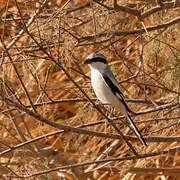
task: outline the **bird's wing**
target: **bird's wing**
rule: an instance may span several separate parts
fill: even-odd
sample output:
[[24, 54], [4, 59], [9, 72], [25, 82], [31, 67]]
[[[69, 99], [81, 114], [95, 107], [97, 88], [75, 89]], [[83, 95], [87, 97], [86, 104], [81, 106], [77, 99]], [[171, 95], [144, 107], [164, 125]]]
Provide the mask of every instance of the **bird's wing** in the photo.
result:
[[117, 82], [114, 77], [112, 73], [111, 74], [108, 78], [108, 76], [106, 74], [110, 75], [107, 73], [103, 73], [102, 75], [105, 81], [105, 82], [111, 89], [114, 94], [115, 95], [117, 96], [125, 107], [127, 111], [125, 111], [125, 114], [130, 123], [133, 128], [135, 132], [135, 133], [140, 140], [144, 146], [147, 146], [145, 139], [143, 137], [133, 121], [129, 115], [128, 112], [132, 112], [131, 111], [127, 105], [124, 99], [124, 97], [122, 93], [117, 85], [118, 85]]
[[[109, 86], [113, 93], [113, 94], [117, 96], [122, 103], [126, 108], [128, 112], [132, 112], [131, 111], [127, 105], [124, 99], [124, 97], [118, 86], [118, 85], [112, 73], [111, 76], [111, 78], [110, 78], [106, 75], [109, 73], [104, 73], [102, 74], [104, 81], [105, 79], [105, 83]], [[113, 81], [112, 78], [112, 77], [113, 77]]]

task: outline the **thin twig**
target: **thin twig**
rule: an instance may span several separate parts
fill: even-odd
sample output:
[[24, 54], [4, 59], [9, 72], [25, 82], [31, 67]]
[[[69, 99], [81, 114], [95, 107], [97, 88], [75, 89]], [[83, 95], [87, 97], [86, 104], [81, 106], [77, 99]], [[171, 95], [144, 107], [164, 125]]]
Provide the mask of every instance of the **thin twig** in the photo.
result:
[[[180, 146], [177, 146], [177, 147], [162, 151], [149, 153], [133, 156], [124, 157], [116, 158], [109, 159], [105, 160], [92, 161], [83, 163], [69, 165], [55, 168], [47, 170], [42, 171], [32, 174], [24, 176], [17, 176], [20, 178], [28, 178], [37, 176], [48, 173], [61, 170], [66, 169], [75, 168], [79, 167], [93, 164], [97, 164], [109, 162], [113, 161], [117, 161], [121, 162], [119, 161], [131, 160], [144, 159], [142, 158], [152, 157], [156, 156], [163, 155], [170, 153], [172, 153], [176, 152], [180, 150]], [[11, 177], [16, 177], [14, 176], [8, 176]]]

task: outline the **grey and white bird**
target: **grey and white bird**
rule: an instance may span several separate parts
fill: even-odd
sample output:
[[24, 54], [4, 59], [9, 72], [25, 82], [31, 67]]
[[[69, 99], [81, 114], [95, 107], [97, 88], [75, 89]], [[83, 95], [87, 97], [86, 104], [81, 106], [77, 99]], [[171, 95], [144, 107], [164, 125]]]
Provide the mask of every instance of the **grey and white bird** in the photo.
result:
[[91, 72], [91, 83], [96, 96], [103, 104], [109, 104], [114, 107], [118, 108], [123, 115], [125, 115], [128, 120], [129, 120], [130, 124], [134, 130], [135, 133], [144, 146], [147, 146], [145, 139], [143, 137], [133, 121], [130, 115], [129, 114], [130, 110], [126, 103], [123, 95], [115, 78], [108, 65], [106, 58], [103, 54], [96, 52], [89, 55], [84, 62], [84, 64], [88, 64], [90, 68]]

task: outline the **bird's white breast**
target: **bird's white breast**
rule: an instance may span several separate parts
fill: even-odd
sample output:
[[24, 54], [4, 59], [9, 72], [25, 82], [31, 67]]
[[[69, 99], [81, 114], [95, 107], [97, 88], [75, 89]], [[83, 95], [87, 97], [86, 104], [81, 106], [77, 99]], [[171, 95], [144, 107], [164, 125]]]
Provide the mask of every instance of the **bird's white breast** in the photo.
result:
[[99, 71], [95, 69], [91, 69], [91, 81], [93, 89], [95, 93], [95, 94], [100, 101], [104, 104], [110, 104], [114, 106], [118, 106], [119, 108], [120, 103], [116, 96], [115, 96], [111, 90], [105, 82], [105, 80], [104, 80], [102, 75]]

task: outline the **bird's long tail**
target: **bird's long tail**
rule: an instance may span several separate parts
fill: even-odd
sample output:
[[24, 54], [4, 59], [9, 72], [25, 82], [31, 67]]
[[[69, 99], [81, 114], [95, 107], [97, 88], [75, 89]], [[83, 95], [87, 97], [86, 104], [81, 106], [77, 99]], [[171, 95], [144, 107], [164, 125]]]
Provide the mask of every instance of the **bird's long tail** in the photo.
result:
[[130, 123], [132, 127], [133, 128], [136, 135], [144, 146], [148, 146], [147, 145], [145, 140], [136, 126], [131, 117], [128, 113], [129, 112], [126, 112], [126, 116]]

